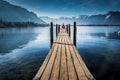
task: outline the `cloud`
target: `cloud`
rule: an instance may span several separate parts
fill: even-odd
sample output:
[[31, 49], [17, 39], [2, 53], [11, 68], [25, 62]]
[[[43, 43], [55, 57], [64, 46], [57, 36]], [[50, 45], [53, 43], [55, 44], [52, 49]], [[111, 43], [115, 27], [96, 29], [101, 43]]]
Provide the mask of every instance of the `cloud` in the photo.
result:
[[105, 13], [108, 11], [115, 10], [120, 10], [120, 4], [119, 6], [120, 0], [103, 0], [105, 1], [101, 0], [6, 0], [8, 1], [15, 4], [20, 5], [30, 10], [34, 11], [38, 14], [40, 13], [44, 13], [50, 15], [61, 15], [63, 14], [67, 16], [69, 15], [72, 16], [70, 15], [74, 15], [77, 16], [75, 15], [86, 14], [90, 14]]

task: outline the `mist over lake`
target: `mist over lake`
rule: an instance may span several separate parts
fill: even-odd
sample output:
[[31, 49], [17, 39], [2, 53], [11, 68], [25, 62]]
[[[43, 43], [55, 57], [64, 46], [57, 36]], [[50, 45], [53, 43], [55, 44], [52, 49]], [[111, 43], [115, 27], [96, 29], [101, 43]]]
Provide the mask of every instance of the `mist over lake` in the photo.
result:
[[[0, 80], [32, 80], [32, 79], [42, 64], [50, 49], [50, 44], [49, 27], [30, 27], [28, 28], [1, 28], [0, 37], [0, 66]], [[105, 79], [110, 80], [119, 79], [120, 69], [120, 47], [119, 49], [120, 43], [120, 36], [113, 32], [119, 31], [120, 29], [120, 27], [91, 27], [87, 26], [89, 27], [77, 27], [77, 48], [79, 52], [86, 64], [88, 68], [96, 79], [96, 80], [100, 80]], [[72, 32], [71, 33], [71, 37], [73, 37]], [[54, 34], [55, 36], [55, 31]]]

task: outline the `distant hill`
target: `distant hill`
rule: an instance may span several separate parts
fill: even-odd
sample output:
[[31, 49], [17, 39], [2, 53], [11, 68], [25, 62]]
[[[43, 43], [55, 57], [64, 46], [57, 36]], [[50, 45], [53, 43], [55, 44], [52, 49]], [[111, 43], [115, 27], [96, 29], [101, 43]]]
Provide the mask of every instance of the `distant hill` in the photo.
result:
[[31, 12], [26, 9], [19, 6], [13, 5], [6, 1], [2, 0], [0, 0], [0, 20], [2, 20], [12, 22], [29, 22], [27, 21], [32, 22], [43, 24], [45, 23], [45, 22], [39, 18], [37, 16], [35, 13]]
[[106, 23], [116, 24], [120, 24], [120, 12], [118, 11], [114, 12], [112, 11], [106, 14], [106, 16], [107, 20], [106, 18]]
[[64, 23], [68, 24], [66, 23], [74, 23], [72, 22], [76, 20], [77, 19], [73, 19], [68, 17], [61, 17], [56, 19], [52, 18], [50, 18], [47, 16], [39, 16], [41, 17], [38, 17], [44, 21], [46, 21], [46, 23], [54, 22], [55, 24], [58, 23], [60, 24]]
[[111, 11], [105, 14], [93, 15], [90, 16], [86, 15], [82, 15], [75, 17], [70, 18], [68, 17], [61, 17], [57, 19], [50, 18], [46, 16], [46, 17], [41, 16], [43, 17], [40, 17], [41, 19], [46, 21], [48, 23], [52, 21], [52, 22], [57, 23], [63, 23], [63, 22], [67, 24], [68, 23], [73, 23], [75, 21], [79, 24], [120, 24], [120, 12], [118, 11]]

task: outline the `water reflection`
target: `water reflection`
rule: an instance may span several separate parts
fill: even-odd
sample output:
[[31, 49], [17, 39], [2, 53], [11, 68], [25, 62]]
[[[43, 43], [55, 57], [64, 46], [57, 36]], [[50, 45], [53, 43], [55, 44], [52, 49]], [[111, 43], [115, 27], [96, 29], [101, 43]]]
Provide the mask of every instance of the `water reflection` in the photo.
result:
[[[11, 29], [5, 29], [3, 30], [4, 34], [4, 37], [1, 38], [0, 43], [2, 45], [0, 49], [4, 51], [1, 51], [0, 58], [0, 75], [3, 77], [0, 77], [0, 80], [22, 80], [26, 79], [27, 80], [31, 80], [35, 74], [42, 63], [44, 59], [49, 51], [49, 33], [49, 28], [45, 27], [47, 28], [26, 28], [19, 30], [17, 29], [19, 28]], [[3, 49], [7, 50], [5, 52]]]
[[[50, 44], [49, 27], [30, 27], [28, 28], [1, 28], [0, 35], [0, 80], [32, 80], [32, 79], [36, 73], [43, 62], [43, 61], [48, 53], [50, 48]], [[119, 79], [120, 72], [120, 68], [119, 70], [120, 64], [120, 36], [113, 32], [116, 32], [120, 30], [120, 28], [118, 27], [77, 27], [77, 48], [85, 62], [88, 67], [97, 80], [101, 80], [105, 79], [108, 80], [117, 80], [118, 77]], [[71, 29], [71, 39], [73, 36], [73, 32]]]
[[120, 64], [120, 36], [115, 33], [115, 32], [120, 30], [120, 27], [100, 27], [102, 28], [98, 27], [92, 27], [94, 28], [88, 27], [79, 27], [77, 33], [77, 47], [80, 53], [88, 67], [94, 76], [95, 76], [96, 80], [105, 80], [103, 79], [110, 80], [118, 80], [120, 77], [117, 75], [120, 75], [120, 68], [119, 70]]
[[0, 49], [0, 54], [4, 54], [7, 53], [16, 48], [19, 48], [20, 46], [21, 45], [26, 44], [31, 40], [35, 38], [36, 35], [37, 37], [37, 34], [33, 34], [32, 31], [33, 33], [32, 28], [27, 28], [27, 30], [24, 28], [2, 28], [0, 32], [0, 36], [1, 34], [0, 39], [0, 46], [1, 44]]
[[23, 47], [27, 44], [31, 42], [30, 41], [36, 40], [36, 39], [40, 41], [40, 39], [43, 43], [44, 42], [46, 41], [42, 39], [46, 39], [49, 38], [48, 34], [49, 34], [47, 30], [48, 29], [42, 28], [38, 29], [40, 28], [4, 28], [6, 29], [1, 29], [0, 34], [1, 35], [0, 38], [0, 46], [1, 44], [0, 49], [0, 54], [3, 54], [11, 52], [11, 50], [18, 48], [22, 48]]

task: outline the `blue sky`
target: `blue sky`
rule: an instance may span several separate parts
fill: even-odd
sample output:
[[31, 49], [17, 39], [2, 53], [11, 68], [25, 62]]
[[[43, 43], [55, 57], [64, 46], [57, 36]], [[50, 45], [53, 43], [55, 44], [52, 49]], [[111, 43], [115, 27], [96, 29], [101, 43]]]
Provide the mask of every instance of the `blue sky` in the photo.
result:
[[107, 13], [109, 11], [120, 11], [120, 0], [5, 0], [11, 2], [13, 4], [19, 5], [23, 7], [29, 9], [27, 10], [33, 11], [39, 16], [47, 16], [55, 18], [63, 16], [63, 17], [65, 16], [69, 17], [83, 15], [101, 14]]

